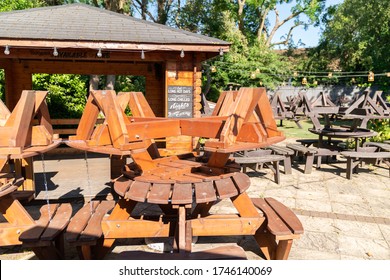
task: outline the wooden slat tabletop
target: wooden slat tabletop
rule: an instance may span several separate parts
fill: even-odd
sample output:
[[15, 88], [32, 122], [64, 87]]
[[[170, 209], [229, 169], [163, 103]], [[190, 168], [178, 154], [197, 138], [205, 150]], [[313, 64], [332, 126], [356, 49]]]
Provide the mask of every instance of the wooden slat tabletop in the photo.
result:
[[171, 199], [171, 203], [176, 205], [183, 204], [191, 204], [193, 201], [192, 184], [188, 183], [176, 183], [173, 188], [172, 198]]

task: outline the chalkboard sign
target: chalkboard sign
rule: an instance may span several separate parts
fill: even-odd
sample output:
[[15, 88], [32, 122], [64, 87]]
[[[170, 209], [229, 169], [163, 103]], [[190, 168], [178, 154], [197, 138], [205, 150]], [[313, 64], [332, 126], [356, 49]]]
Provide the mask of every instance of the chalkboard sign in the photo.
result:
[[193, 117], [193, 87], [189, 86], [168, 86], [168, 118], [189, 118]]

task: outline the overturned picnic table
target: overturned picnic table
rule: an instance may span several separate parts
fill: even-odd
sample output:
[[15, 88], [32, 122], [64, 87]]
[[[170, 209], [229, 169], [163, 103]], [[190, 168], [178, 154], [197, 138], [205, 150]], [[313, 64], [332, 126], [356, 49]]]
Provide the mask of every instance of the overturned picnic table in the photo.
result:
[[[197, 259], [208, 258], [244, 258], [243, 248], [236, 246], [203, 252], [192, 253], [192, 236], [253, 235], [267, 259], [287, 259], [293, 240], [300, 237], [303, 232], [303, 227], [294, 213], [281, 203], [270, 198], [253, 201], [246, 192], [250, 185], [250, 178], [245, 174], [240, 172], [240, 167], [229, 155], [234, 152], [264, 147], [282, 141], [285, 137], [278, 131], [264, 88], [242, 88], [239, 92], [223, 93], [212, 116], [198, 119], [169, 119], [152, 117], [150, 111], [147, 117], [124, 116], [124, 106], [118, 106], [125, 98], [123, 94], [117, 96], [113, 91], [92, 91], [86, 107], [85, 118], [82, 117], [77, 135], [69, 140], [68, 145], [86, 150], [105, 153], [109, 150], [132, 158], [132, 162], [123, 166], [119, 177], [114, 182], [114, 190], [120, 197], [115, 206], [93, 201], [76, 213], [68, 227], [66, 240], [78, 248], [82, 259], [103, 258], [118, 238], [174, 237], [174, 250], [172, 254], [149, 255], [145, 258], [145, 252], [130, 252], [125, 258]], [[205, 149], [206, 155], [198, 157], [192, 153], [161, 157], [153, 139], [181, 135], [206, 138]], [[162, 212], [153, 216], [144, 215], [136, 216], [134, 209], [138, 203], [145, 203], [159, 206]], [[237, 212], [210, 214], [210, 210], [214, 204], [223, 199], [229, 199]], [[94, 127], [93, 119], [98, 115], [101, 110], [107, 119], [102, 125]], [[139, 102], [144, 105], [136, 115], [141, 115], [141, 111], [149, 107], [141, 95], [137, 94]]]

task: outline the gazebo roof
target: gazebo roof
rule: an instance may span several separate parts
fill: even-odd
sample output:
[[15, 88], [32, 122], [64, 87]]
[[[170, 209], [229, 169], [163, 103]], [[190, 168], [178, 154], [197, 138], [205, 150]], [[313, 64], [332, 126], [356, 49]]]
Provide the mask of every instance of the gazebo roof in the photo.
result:
[[[230, 43], [217, 39], [177, 29], [109, 11], [91, 6], [77, 3], [68, 5], [56, 6], [0, 13], [0, 45], [24, 46], [49, 47], [54, 46], [61, 47], [96, 47], [98, 43], [103, 47], [121, 49], [157, 49], [164, 50], [164, 46], [168, 46], [167, 50], [174, 50], [186, 45], [212, 47], [212, 51], [220, 47], [228, 49]], [[207, 48], [194, 48], [193, 51], [207, 51]]]

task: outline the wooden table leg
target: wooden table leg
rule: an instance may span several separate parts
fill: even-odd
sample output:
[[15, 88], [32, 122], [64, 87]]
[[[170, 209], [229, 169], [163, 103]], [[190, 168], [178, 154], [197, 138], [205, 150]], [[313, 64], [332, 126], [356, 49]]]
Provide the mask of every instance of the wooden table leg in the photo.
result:
[[286, 154], [284, 161], [284, 173], [287, 174], [292, 174], [291, 161], [291, 156], [287, 155]]
[[351, 179], [352, 177], [353, 172], [354, 168], [354, 164], [353, 159], [352, 157], [348, 157], [347, 160], [346, 177], [347, 179]]
[[192, 248], [192, 236], [191, 221], [186, 221], [186, 219], [187, 213], [186, 215], [187, 208], [185, 205], [181, 205], [179, 206], [178, 207], [178, 219], [175, 232], [175, 242], [174, 246], [178, 251], [181, 254], [187, 254], [191, 252]]
[[287, 239], [289, 240], [280, 240], [277, 247], [276, 252], [275, 260], [287, 260], [288, 257], [292, 246], [293, 240], [291, 239]]
[[314, 154], [310, 153], [307, 153], [306, 156], [306, 160], [304, 173], [306, 174], [310, 174], [312, 172], [312, 168], [314, 161]]
[[277, 184], [280, 184], [280, 174], [279, 165], [279, 161], [275, 161], [273, 162], [272, 162], [274, 169], [274, 179]]

